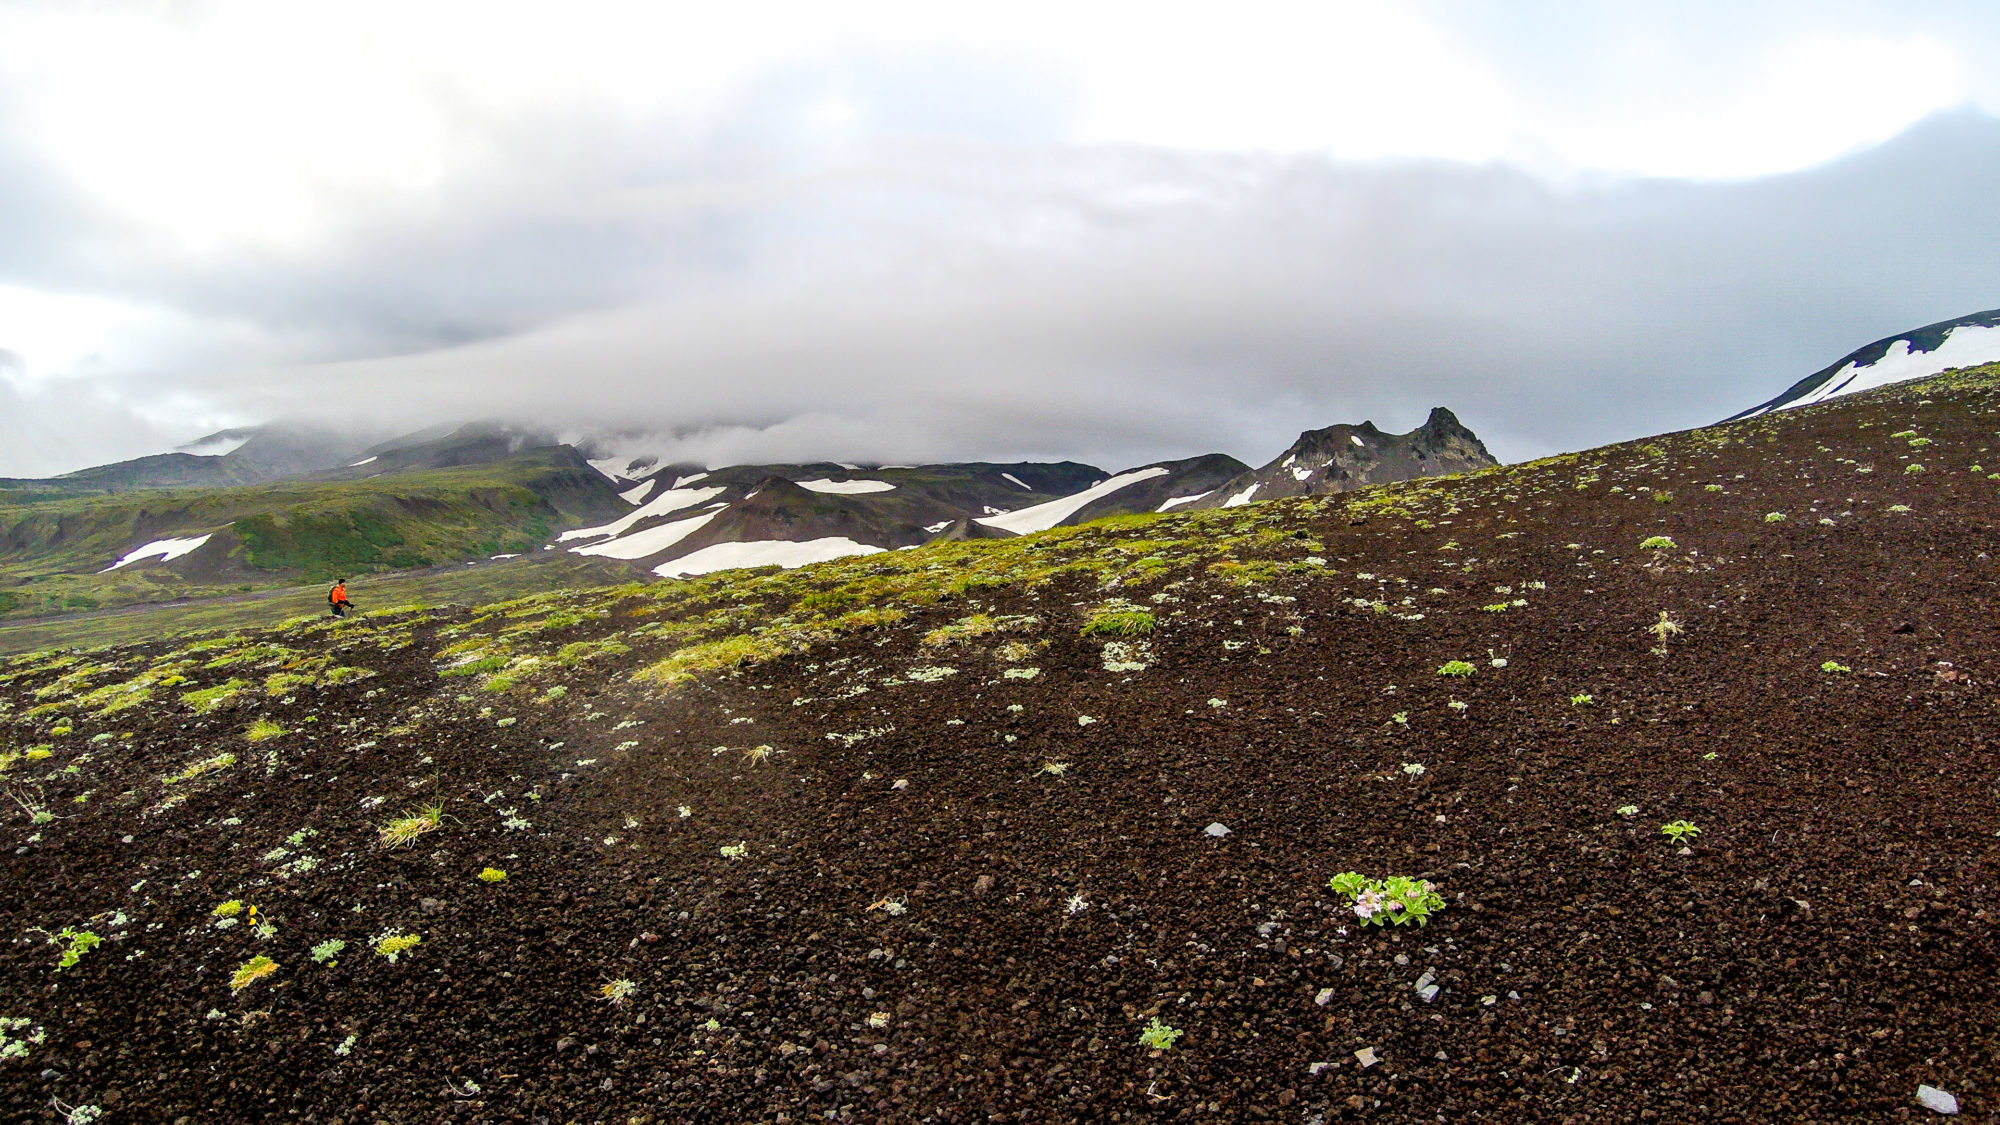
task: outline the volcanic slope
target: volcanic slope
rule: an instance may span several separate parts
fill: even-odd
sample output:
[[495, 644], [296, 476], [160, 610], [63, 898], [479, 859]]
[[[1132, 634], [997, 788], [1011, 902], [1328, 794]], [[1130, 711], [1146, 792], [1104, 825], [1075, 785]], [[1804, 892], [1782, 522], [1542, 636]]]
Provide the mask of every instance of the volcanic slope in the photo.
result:
[[[1983, 368], [1721, 426], [1459, 477], [1223, 509], [1125, 517], [1037, 534], [463, 609], [399, 610], [251, 635], [15, 659], [2, 670], [6, 872], [0, 883], [0, 1120], [48, 1120], [59, 1107], [101, 1106], [105, 1121], [1494, 1121], [1840, 1121], [1908, 1115], [1920, 1082], [1950, 1091], [1974, 1119], [2000, 1112], [1993, 912], [2000, 851], [1994, 605], [2000, 368]], [[1345, 872], [1431, 880], [1441, 900], [1426, 926], [1370, 927], [1328, 879]]]

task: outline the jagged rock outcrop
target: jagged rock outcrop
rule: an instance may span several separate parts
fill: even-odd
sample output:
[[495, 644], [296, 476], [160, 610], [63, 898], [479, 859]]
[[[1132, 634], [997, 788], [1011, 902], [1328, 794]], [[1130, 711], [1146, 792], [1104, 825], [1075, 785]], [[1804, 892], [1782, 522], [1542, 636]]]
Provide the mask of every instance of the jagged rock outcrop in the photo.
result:
[[1190, 508], [1226, 507], [1278, 498], [1339, 492], [1411, 478], [1465, 472], [1499, 464], [1476, 435], [1447, 408], [1436, 407], [1423, 425], [1406, 434], [1384, 433], [1371, 422], [1305, 431], [1283, 455], [1261, 468], [1235, 476], [1201, 498], [1186, 505]]

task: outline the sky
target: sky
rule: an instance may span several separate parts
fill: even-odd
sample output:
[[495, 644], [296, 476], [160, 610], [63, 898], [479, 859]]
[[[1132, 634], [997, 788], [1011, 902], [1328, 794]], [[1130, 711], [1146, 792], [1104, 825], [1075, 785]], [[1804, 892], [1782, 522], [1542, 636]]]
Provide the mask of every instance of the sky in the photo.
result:
[[1178, 14], [1154, 3], [736, 3], [70, 3], [0, 0], [0, 475], [43, 475], [164, 450], [225, 427], [292, 417], [379, 433], [489, 417], [571, 434], [638, 432], [672, 460], [730, 462], [1079, 459], [1110, 469], [1215, 450], [1262, 464], [1306, 428], [1362, 420], [1405, 431], [1445, 404], [1508, 461], [1707, 423], [1746, 408], [1870, 340], [2000, 303], [2000, 69], [2000, 4], [1455, 0], [1244, 2]]

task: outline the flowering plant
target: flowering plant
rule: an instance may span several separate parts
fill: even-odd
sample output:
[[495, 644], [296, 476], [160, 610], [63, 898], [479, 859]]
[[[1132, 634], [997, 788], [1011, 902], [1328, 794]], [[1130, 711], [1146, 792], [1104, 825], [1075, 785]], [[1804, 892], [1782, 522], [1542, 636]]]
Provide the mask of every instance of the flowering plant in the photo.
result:
[[1374, 880], [1350, 871], [1333, 877], [1329, 883], [1331, 889], [1347, 896], [1353, 903], [1354, 912], [1365, 924], [1402, 926], [1414, 922], [1420, 926], [1427, 925], [1429, 916], [1445, 906], [1444, 898], [1429, 881], [1402, 876], [1391, 876], [1382, 880]]

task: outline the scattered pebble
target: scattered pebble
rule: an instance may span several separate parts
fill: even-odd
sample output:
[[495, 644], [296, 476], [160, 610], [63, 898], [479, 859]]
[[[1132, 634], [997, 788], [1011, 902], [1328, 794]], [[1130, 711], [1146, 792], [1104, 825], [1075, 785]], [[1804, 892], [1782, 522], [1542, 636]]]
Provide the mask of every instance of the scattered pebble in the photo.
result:
[[1916, 1101], [1925, 1108], [1940, 1114], [1955, 1115], [1959, 1112], [1958, 1102], [1955, 1096], [1941, 1089], [1925, 1084], [1920, 1084], [1916, 1092]]
[[1377, 1064], [1378, 1059], [1374, 1048], [1370, 1047], [1355, 1052], [1355, 1056], [1362, 1069], [1367, 1069]]
[[1218, 839], [1230, 835], [1232, 831], [1220, 822], [1213, 822], [1204, 829], [1205, 835]]

